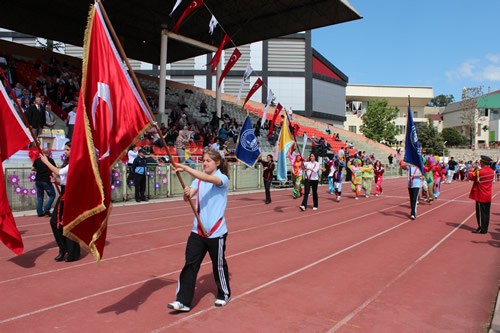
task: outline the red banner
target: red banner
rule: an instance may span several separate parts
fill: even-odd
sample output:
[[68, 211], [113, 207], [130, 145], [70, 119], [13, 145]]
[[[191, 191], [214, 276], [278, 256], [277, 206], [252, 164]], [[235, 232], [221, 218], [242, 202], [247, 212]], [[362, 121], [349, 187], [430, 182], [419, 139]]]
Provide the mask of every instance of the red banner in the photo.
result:
[[218, 86], [220, 87], [222, 81], [227, 74], [236, 63], [240, 57], [241, 55], [241, 53], [236, 47], [232, 54], [225, 67], [220, 78]]
[[[6, 91], [0, 80], [0, 162], [2, 162], [18, 151], [29, 144], [33, 139], [30, 133], [24, 124], [14, 107], [10, 101]], [[18, 255], [22, 254], [24, 247], [20, 233], [16, 226], [7, 197], [5, 179], [3, 169], [0, 165], [0, 240], [11, 250]]]
[[259, 77], [252, 87], [247, 95], [247, 96], [244, 103], [242, 107], [242, 111], [243, 110], [245, 105], [247, 102], [256, 91], [263, 85], [263, 82]]
[[222, 51], [224, 46], [231, 41], [230, 37], [226, 34], [225, 34], [224, 38], [217, 51], [212, 59], [206, 66], [211, 65], [212, 65], [211, 73], [213, 76], [213, 73], [219, 62]]
[[203, 0], [194, 0], [183, 13], [176, 24], [172, 30], [173, 32], [177, 33], [177, 31], [183, 19], [190, 15], [192, 12], [204, 4]]
[[113, 166], [118, 162], [125, 151], [149, 126], [152, 119], [119, 56], [104, 22], [99, 8], [96, 5], [89, 18], [84, 47], [84, 65], [82, 69], [82, 82], [73, 137], [65, 196], [65, 204], [63, 217], [64, 235], [80, 242], [80, 244], [93, 254], [97, 261], [102, 258], [106, 237], [108, 219], [111, 209], [111, 189], [110, 176]]
[[270, 125], [269, 129], [268, 138], [269, 138], [273, 135], [274, 127], [275, 122], [278, 116], [282, 109], [282, 105], [278, 103], [278, 104], [273, 115], [273, 118]]

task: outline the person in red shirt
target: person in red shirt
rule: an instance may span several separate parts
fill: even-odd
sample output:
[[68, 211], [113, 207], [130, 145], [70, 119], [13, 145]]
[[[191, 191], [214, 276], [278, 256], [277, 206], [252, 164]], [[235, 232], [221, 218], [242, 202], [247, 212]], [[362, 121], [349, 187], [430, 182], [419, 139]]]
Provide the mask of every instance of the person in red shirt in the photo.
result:
[[469, 198], [476, 201], [476, 217], [478, 224], [478, 228], [471, 232], [476, 233], [486, 234], [488, 230], [490, 214], [490, 210], [492, 197], [492, 185], [494, 177], [494, 171], [489, 166], [492, 161], [490, 157], [481, 154], [480, 167], [476, 167], [475, 169], [469, 171], [469, 178], [474, 182], [470, 193]]

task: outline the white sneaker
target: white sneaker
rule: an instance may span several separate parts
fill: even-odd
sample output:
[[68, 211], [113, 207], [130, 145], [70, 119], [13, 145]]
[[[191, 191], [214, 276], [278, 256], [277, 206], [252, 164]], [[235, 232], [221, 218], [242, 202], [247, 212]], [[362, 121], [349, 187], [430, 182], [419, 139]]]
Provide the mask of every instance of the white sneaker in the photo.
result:
[[415, 216], [413, 215], [412, 214], [410, 218], [412, 219], [410, 220], [415, 220]]
[[353, 199], [357, 200], [360, 198], [356, 197]]
[[167, 307], [174, 310], [187, 312], [190, 311], [190, 307], [186, 306], [180, 302], [179, 301], [175, 301], [173, 302], [168, 304]]
[[312, 210], [317, 210], [319, 208], [317, 207], [313, 207]]
[[376, 194], [374, 195], [377, 197], [380, 195]]
[[339, 202], [340, 201], [340, 197], [337, 197], [336, 200], [336, 202]]
[[303, 206], [298, 207], [303, 211], [304, 211], [307, 209]]
[[230, 298], [229, 298], [226, 300], [220, 299], [216, 299], [215, 303], [213, 304], [217, 307], [222, 307], [226, 305], [230, 300]]

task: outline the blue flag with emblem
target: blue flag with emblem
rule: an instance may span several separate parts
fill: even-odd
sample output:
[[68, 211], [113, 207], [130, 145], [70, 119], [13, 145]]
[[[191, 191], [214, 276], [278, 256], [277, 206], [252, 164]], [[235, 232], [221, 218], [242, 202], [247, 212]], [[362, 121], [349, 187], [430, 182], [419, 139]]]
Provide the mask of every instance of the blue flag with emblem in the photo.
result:
[[259, 158], [261, 154], [251, 121], [250, 116], [247, 116], [244, 124], [240, 132], [238, 140], [235, 154], [238, 160], [247, 165], [253, 167]]
[[418, 140], [415, 124], [414, 124], [410, 105], [409, 103], [408, 108], [408, 113], [406, 130], [405, 147], [405, 151], [403, 161], [409, 164], [411, 164], [419, 168], [423, 176], [425, 174], [422, 160], [421, 149]]

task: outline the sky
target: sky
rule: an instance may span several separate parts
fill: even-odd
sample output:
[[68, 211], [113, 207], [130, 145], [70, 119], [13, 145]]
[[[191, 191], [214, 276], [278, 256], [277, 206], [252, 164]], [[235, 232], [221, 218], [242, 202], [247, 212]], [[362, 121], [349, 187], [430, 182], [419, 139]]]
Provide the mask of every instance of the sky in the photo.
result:
[[312, 46], [349, 78], [349, 84], [391, 85], [406, 86], [433, 86], [434, 95], [453, 95], [456, 101], [461, 100], [462, 88], [482, 87], [485, 94], [491, 86], [491, 91], [500, 90], [500, 0], [465, 1], [461, 0], [421, 0], [417, 1], [401, 0], [348, 0], [363, 18], [358, 20], [313, 30], [312, 35]]

